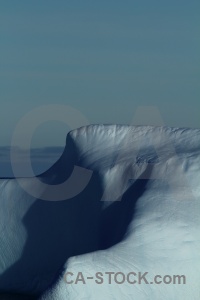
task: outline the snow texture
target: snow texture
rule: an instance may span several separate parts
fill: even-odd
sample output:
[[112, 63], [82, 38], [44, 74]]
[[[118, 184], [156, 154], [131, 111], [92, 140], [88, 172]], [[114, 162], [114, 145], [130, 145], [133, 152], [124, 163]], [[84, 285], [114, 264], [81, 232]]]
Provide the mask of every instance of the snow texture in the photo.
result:
[[[43, 190], [36, 199], [21, 187], [20, 181], [27, 186], [40, 190], [34, 178], [0, 179], [0, 293], [18, 293], [35, 296], [41, 300], [98, 300], [102, 299], [111, 300], [147, 300], [151, 299], [158, 300], [200, 300], [200, 184], [200, 129], [141, 126], [107, 125], [91, 125], [71, 131], [67, 136], [66, 146], [61, 158], [46, 172], [37, 177], [41, 183], [46, 183], [50, 187], [68, 180], [72, 174], [75, 165], [92, 174], [85, 188], [70, 199], [58, 201], [63, 191], [52, 196], [54, 201], [42, 200]], [[148, 272], [147, 278], [150, 283], [131, 284], [126, 281], [122, 284], [117, 284], [113, 279], [110, 285], [104, 272], [141, 273]], [[185, 275], [186, 284], [151, 284], [155, 275]], [[66, 272], [72, 272], [74, 282], [78, 272], [82, 272], [86, 282], [66, 283]], [[104, 280], [102, 284], [98, 284], [93, 280], [87, 280], [88, 275], [94, 277], [97, 272], [102, 272]], [[80, 173], [72, 185], [78, 188], [84, 172]]]

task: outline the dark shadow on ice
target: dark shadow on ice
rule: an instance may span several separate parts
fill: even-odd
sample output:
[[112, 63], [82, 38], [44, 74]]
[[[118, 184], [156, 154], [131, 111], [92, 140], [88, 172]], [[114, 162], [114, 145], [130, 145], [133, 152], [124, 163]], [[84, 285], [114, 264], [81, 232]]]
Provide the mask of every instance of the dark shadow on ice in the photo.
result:
[[137, 200], [141, 197], [144, 192], [152, 171], [153, 164], [148, 164], [146, 169], [141, 175], [127, 190], [122, 197], [120, 201], [116, 201], [107, 208], [108, 209], [103, 210], [100, 221], [100, 228], [99, 233], [100, 237], [99, 244], [99, 249], [103, 250], [113, 246], [118, 243], [122, 241], [125, 236], [127, 232], [128, 227], [134, 217], [135, 209]]
[[[37, 200], [31, 207], [25, 216], [23, 222], [27, 232], [27, 240], [21, 258], [5, 272], [0, 278], [0, 282], [4, 282], [7, 291], [17, 292], [10, 282], [10, 277], [15, 278], [15, 284], [19, 289], [25, 293], [29, 291], [34, 294], [38, 294], [43, 291], [55, 280], [63, 265], [69, 257], [98, 250], [98, 220], [100, 216], [100, 210], [101, 203], [100, 198], [102, 193], [100, 184], [97, 177], [94, 173], [90, 182], [84, 191], [74, 198], [65, 201], [53, 202], [41, 200]], [[38, 273], [38, 268], [44, 270], [42, 275]], [[20, 286], [20, 282], [26, 282], [27, 286]], [[35, 284], [32, 279], [32, 278], [35, 278]], [[29, 274], [31, 274], [29, 282]]]
[[[20, 289], [24, 294], [27, 293], [38, 296], [48, 288], [56, 279], [60, 273], [65, 262], [70, 257], [94, 251], [108, 248], [122, 241], [133, 218], [136, 202], [145, 190], [148, 179], [142, 179], [143, 173], [140, 178], [135, 181], [123, 196], [121, 202], [115, 202], [108, 207], [103, 209], [103, 203], [101, 200], [103, 193], [101, 180], [97, 172], [93, 172], [92, 178], [87, 186], [82, 192], [72, 199], [61, 201], [46, 201], [37, 199], [30, 208], [23, 219], [23, 223], [27, 233], [27, 239], [20, 259], [0, 276], [0, 292], [16, 292]], [[71, 175], [76, 157], [76, 150], [69, 144], [58, 162], [51, 168], [41, 176], [41, 180], [55, 184], [65, 181]], [[153, 165], [147, 165], [146, 173], [150, 173]], [[27, 286], [22, 286], [25, 282]], [[69, 139], [67, 143], [71, 143]], [[13, 285], [13, 277], [15, 279]], [[12, 282], [9, 281], [12, 277]]]
[[2, 293], [4, 294], [0, 294], [0, 300], [37, 300], [38, 298], [37, 296], [31, 295], [16, 294], [8, 293]]

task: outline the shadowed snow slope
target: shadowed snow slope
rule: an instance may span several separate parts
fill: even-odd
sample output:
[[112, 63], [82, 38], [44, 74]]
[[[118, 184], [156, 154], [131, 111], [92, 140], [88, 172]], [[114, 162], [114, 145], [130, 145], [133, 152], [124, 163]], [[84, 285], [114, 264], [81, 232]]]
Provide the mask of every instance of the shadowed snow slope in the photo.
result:
[[[166, 300], [200, 300], [200, 185], [200, 130], [163, 127], [111, 125], [92, 125], [69, 132], [65, 149], [60, 159], [46, 172], [36, 178], [0, 179], [0, 292], [36, 295], [41, 300], [109, 299]], [[173, 275], [183, 275], [180, 284], [173, 282]], [[140, 284], [134, 280], [138, 281], [138, 272], [146, 273]], [[160, 281], [170, 281], [170, 276], [163, 279], [164, 275], [171, 275], [172, 284], [167, 284]], [[77, 273], [82, 271], [82, 277], [76, 282]], [[155, 284], [155, 275], [161, 275], [157, 279], [161, 284]], [[111, 276], [104, 272], [114, 272]], [[67, 277], [66, 272], [74, 273]], [[95, 277], [98, 271], [100, 279]], [[124, 273], [116, 275], [117, 271]], [[66, 280], [74, 282], [69, 284]], [[88, 276], [95, 279], [87, 279]]]

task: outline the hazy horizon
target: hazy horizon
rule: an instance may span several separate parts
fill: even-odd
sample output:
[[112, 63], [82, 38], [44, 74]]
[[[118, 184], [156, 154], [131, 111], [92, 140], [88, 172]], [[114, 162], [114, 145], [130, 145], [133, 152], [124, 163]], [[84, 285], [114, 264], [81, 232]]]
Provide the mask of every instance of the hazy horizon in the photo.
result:
[[[21, 118], [34, 108], [50, 104], [67, 105], [79, 111], [91, 124], [129, 124], [140, 106], [153, 106], [157, 108], [165, 126], [180, 127], [200, 128], [199, 112], [200, 108], [199, 62], [200, 44], [199, 35], [200, 23], [199, 19], [200, 3], [195, 0], [191, 2], [172, 0], [166, 2], [150, 1], [127, 1], [123, 3], [119, 1], [103, 1], [99, 2], [85, 1], [40, 1], [28, 2], [24, 0], [12, 3], [3, 0], [1, 4], [0, 18], [1, 46], [1, 66], [0, 139], [0, 146], [10, 146], [12, 134]], [[49, 146], [64, 146], [66, 134], [71, 129], [65, 124], [50, 120], [38, 127], [34, 134], [32, 144], [33, 148]]]

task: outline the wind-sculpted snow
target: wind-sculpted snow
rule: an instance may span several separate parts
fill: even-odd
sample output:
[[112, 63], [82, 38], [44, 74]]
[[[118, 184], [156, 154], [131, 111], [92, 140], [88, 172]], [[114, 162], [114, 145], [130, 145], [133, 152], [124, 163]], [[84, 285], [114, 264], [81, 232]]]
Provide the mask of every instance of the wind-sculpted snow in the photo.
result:
[[[200, 300], [200, 186], [200, 130], [163, 127], [139, 126], [91, 125], [70, 132], [67, 137], [66, 147], [62, 156], [48, 171], [37, 177], [41, 183], [41, 188], [34, 178], [0, 179], [0, 292], [5, 293], [18, 293], [37, 296], [40, 300], [111, 299], [123, 300], [128, 299], [146, 300], [150, 299], [179, 300]], [[148, 272], [149, 285], [144, 282], [132, 284], [126, 281], [119, 285], [114, 281], [108, 282], [105, 272], [119, 272], [123, 274]], [[166, 276], [185, 275], [185, 284], [162, 284], [151, 283], [156, 275]], [[62, 195], [68, 194], [57, 186], [73, 177], [75, 165], [81, 172], [72, 179], [74, 192], [74, 198], [62, 200]], [[97, 272], [102, 272], [104, 281], [99, 284], [87, 276], [94, 277]], [[75, 283], [78, 272], [84, 276], [85, 284], [81, 280]], [[67, 283], [66, 271], [74, 274], [69, 277], [74, 283]], [[35, 189], [39, 196], [35, 198], [27, 191]], [[42, 196], [51, 194], [50, 201]], [[52, 186], [54, 186], [57, 193], [52, 193]], [[85, 184], [84, 188], [80, 186], [80, 181]], [[42, 184], [46, 184], [45, 191]]]

